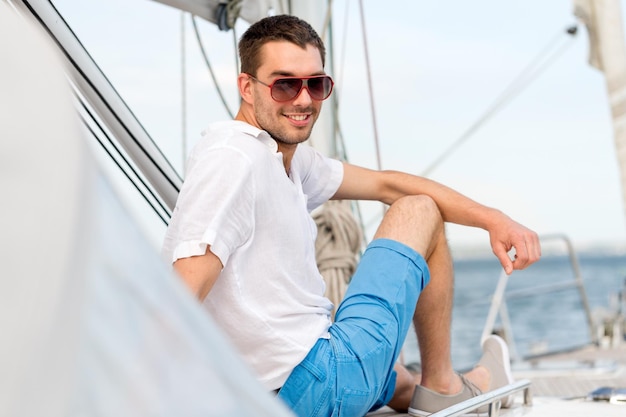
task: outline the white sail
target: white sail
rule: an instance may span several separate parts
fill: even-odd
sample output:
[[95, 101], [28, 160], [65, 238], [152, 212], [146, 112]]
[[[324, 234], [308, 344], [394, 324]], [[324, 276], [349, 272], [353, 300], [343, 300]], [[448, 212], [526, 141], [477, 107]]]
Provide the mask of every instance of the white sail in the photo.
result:
[[626, 216], [626, 48], [624, 42], [624, 35], [621, 9], [619, 0], [574, 0], [574, 13], [586, 26], [589, 35], [590, 51], [589, 61], [591, 65], [604, 73], [612, 113], [615, 147], [621, 173], [621, 180], [625, 214]]
[[287, 417], [293, 414], [259, 384], [197, 301], [162, 262], [96, 164], [79, 129], [79, 122], [58, 52], [40, 28], [35, 27], [0, 1], [0, 53], [4, 60], [0, 70], [0, 138], [0, 182], [6, 197], [0, 207], [0, 251], [2, 257], [0, 277], [0, 416], [44, 417], [93, 416], [195, 416], [218, 417], [243, 416]]

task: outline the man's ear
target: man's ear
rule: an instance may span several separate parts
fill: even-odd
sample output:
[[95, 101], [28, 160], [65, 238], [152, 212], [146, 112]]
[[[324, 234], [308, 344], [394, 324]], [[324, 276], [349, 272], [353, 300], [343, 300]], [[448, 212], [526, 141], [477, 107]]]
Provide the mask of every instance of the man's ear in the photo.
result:
[[244, 73], [240, 73], [237, 80], [238, 84], [239, 92], [242, 100], [249, 104], [253, 104], [253, 93], [252, 84], [253, 80], [250, 76]]

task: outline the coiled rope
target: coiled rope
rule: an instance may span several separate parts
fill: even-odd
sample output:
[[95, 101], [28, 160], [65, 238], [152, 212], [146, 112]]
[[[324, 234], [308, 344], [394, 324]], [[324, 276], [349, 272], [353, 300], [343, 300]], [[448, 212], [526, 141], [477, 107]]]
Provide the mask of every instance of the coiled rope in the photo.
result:
[[331, 314], [333, 318], [337, 307], [342, 300], [351, 278], [355, 271], [360, 254], [362, 237], [360, 228], [353, 215], [348, 201], [329, 201], [319, 210], [312, 215], [317, 225], [318, 234], [316, 242], [316, 250], [317, 264], [326, 284], [326, 295], [334, 305], [333, 310]]

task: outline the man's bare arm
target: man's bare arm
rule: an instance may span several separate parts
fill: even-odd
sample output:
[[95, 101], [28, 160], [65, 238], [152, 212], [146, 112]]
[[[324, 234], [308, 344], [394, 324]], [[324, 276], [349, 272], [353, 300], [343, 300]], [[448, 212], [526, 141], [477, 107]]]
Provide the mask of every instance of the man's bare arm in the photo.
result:
[[178, 259], [174, 264], [174, 269], [182, 278], [185, 283], [200, 301], [204, 300], [214, 285], [223, 267], [219, 258], [210, 251], [210, 247], [208, 247], [204, 255]]
[[[429, 179], [398, 171], [376, 171], [344, 163], [344, 178], [333, 199], [376, 200], [389, 204], [406, 195], [427, 195], [435, 201], [445, 221], [463, 225], [481, 228], [489, 232], [492, 250], [506, 271], [509, 275], [514, 269], [523, 269], [538, 260], [541, 255], [540, 243], [536, 233], [511, 219], [499, 210], [482, 205], [448, 187]], [[516, 254], [513, 260], [509, 259], [508, 252], [515, 247]]]

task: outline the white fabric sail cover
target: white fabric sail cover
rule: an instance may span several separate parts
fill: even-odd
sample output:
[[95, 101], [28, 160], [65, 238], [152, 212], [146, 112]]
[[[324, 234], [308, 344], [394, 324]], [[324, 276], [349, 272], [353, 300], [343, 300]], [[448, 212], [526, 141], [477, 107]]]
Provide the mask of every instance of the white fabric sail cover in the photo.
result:
[[626, 216], [626, 48], [624, 44], [624, 35], [621, 9], [619, 0], [574, 0], [574, 13], [586, 26], [589, 35], [590, 51], [589, 63], [604, 73], [606, 81], [613, 122], [614, 138], [617, 157], [621, 172], [621, 180], [625, 214]]
[[249, 416], [286, 417], [292, 414], [256, 381], [194, 297], [164, 266], [99, 170], [85, 145], [60, 61], [45, 35], [13, 12], [0, 0], [0, 92], [0, 182], [4, 195], [0, 211], [1, 252], [0, 307], [0, 416], [54, 417], [61, 416]]
[[217, 23], [216, 15], [216, 11], [220, 4], [232, 3], [234, 8], [239, 8], [239, 17], [249, 23], [253, 23], [267, 16], [271, 9], [275, 14], [287, 13], [285, 4], [285, 0], [210, 0], [153, 0], [195, 15], [213, 23]]

